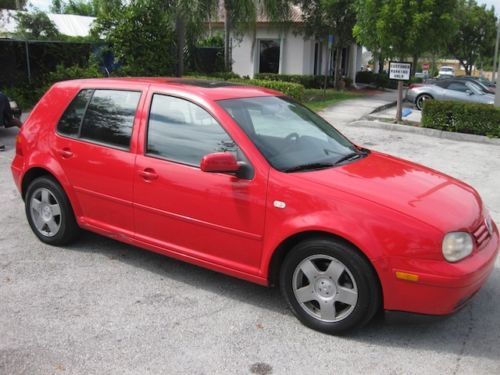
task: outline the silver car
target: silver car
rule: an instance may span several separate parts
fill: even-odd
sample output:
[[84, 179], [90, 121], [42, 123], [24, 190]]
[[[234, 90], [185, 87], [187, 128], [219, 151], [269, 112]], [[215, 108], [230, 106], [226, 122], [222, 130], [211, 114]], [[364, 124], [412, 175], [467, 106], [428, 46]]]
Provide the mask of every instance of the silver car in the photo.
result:
[[422, 110], [424, 102], [431, 99], [460, 101], [477, 103], [494, 104], [494, 95], [487, 93], [476, 83], [471, 81], [456, 79], [450, 79], [446, 80], [439, 80], [424, 84], [414, 84], [409, 87], [407, 92], [406, 99], [415, 104], [418, 110]]

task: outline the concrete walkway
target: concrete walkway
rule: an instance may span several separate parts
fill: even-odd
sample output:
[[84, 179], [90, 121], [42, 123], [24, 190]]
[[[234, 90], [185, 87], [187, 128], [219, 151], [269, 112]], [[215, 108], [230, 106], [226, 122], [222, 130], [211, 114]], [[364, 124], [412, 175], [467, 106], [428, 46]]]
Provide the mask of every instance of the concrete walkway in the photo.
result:
[[397, 100], [397, 91], [386, 91], [379, 94], [343, 101], [337, 104], [322, 110], [319, 114], [336, 127], [341, 128], [349, 123], [363, 118], [379, 107], [393, 103]]

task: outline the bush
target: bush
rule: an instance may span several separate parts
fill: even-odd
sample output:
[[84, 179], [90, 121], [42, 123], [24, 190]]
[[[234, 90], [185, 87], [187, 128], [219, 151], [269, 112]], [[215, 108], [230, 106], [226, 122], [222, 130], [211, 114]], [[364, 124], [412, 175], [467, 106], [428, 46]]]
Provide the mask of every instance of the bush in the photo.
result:
[[356, 82], [358, 83], [369, 84], [374, 83], [376, 78], [376, 74], [371, 71], [358, 71], [356, 75]]
[[303, 85], [289, 82], [273, 81], [257, 79], [231, 79], [230, 82], [241, 83], [246, 85], [250, 85], [257, 86], [279, 91], [286, 95], [291, 97], [299, 101], [303, 100], [305, 87]]
[[55, 71], [48, 73], [43, 79], [36, 82], [20, 84], [15, 87], [9, 88], [2, 88], [1, 91], [6, 95], [17, 102], [21, 109], [26, 110], [30, 108], [40, 99], [50, 86], [57, 82], [65, 80], [104, 77], [97, 66], [92, 66], [84, 68], [77, 65], [68, 67], [62, 65], [58, 65]]
[[[253, 86], [257, 86], [271, 89], [279, 91], [286, 95], [291, 97], [299, 101], [303, 100], [305, 87], [303, 85], [295, 83], [289, 82], [276, 81], [259, 79], [237, 78], [229, 78], [224, 80], [226, 81], [243, 84]], [[218, 77], [195, 75], [183, 76], [183, 78], [190, 79], [201, 79], [210, 80]], [[225, 73], [230, 75], [235, 73]]]
[[[306, 89], [315, 88], [323, 88], [324, 84], [324, 75], [315, 75], [317, 76], [309, 75], [283, 74], [265, 73], [259, 73], [255, 75], [255, 79], [261, 80], [272, 81], [288, 82], [295, 83], [303, 85]], [[333, 77], [329, 77], [327, 83], [328, 88], [333, 86]]]
[[470, 103], [431, 100], [425, 102], [422, 114], [422, 126], [424, 127], [448, 131], [481, 135], [492, 137], [500, 137], [500, 109], [490, 105]]

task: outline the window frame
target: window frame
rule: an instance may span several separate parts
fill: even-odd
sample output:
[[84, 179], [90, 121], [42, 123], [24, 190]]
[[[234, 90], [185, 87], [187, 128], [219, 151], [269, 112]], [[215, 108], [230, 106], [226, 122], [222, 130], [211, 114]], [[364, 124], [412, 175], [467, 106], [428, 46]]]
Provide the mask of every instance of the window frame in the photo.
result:
[[[244, 155], [249, 167], [252, 171], [252, 177], [247, 180], [252, 180], [255, 175], [253, 165], [248, 156], [235, 140], [227, 129], [223, 126], [221, 122], [213, 112], [206, 107], [188, 98], [182, 96], [154, 90], [150, 93], [149, 105], [146, 120], [143, 150], [143, 156], [180, 165], [197, 169], [201, 171], [200, 164], [196, 165], [191, 164], [175, 160], [172, 160], [162, 155], [152, 154], [148, 152], [148, 147], [149, 131], [151, 112], [154, 96], [157, 95], [165, 96], [186, 101], [197, 106], [208, 113], [228, 136], [235, 144], [238, 148], [240, 152]], [[227, 175], [224, 172], [220, 174]]]
[[[105, 147], [127, 152], [131, 153], [131, 145], [134, 131], [136, 127], [137, 114], [138, 114], [141, 101], [144, 94], [144, 90], [136, 89], [101, 87], [97, 88], [93, 87], [80, 88], [80, 89], [68, 103], [61, 115], [59, 117], [56, 123], [56, 134], [61, 137], [73, 140]], [[132, 131], [131, 133], [128, 147], [118, 146], [118, 145], [91, 139], [81, 137], [82, 126], [86, 116], [88, 108], [97, 90], [104, 91], [116, 91], [135, 92], [140, 94], [132, 123]], [[79, 126], [77, 136], [74, 136], [61, 133], [58, 128], [59, 123], [69, 107], [81, 92], [88, 90], [93, 91], [87, 103], [81, 120]]]

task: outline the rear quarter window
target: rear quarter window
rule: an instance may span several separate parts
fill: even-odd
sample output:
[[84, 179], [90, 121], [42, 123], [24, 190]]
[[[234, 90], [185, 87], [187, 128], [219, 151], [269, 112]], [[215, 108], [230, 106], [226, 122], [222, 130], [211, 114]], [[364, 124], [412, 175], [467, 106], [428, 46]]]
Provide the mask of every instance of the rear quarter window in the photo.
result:
[[67, 108], [63, 114], [57, 126], [57, 131], [63, 135], [72, 136], [78, 136], [81, 124], [82, 123], [87, 105], [92, 95], [93, 90], [81, 90], [78, 94], [73, 100]]

